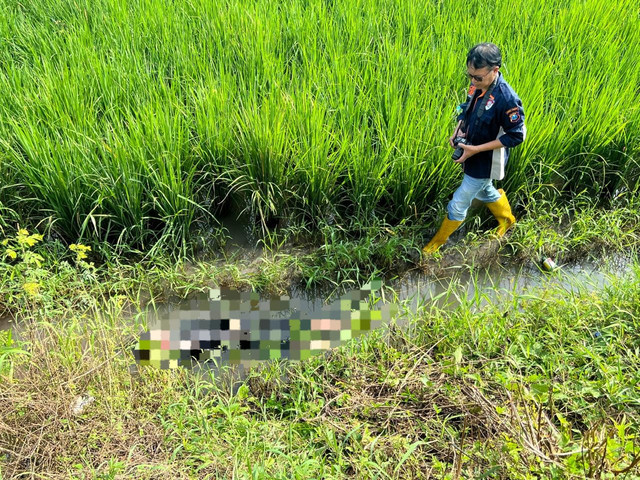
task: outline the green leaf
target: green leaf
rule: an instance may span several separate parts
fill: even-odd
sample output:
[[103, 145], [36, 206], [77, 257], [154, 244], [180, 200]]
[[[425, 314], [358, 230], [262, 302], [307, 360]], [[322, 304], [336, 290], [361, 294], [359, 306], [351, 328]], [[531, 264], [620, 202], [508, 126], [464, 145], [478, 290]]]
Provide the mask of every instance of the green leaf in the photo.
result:
[[453, 355], [455, 362], [456, 365], [461, 363], [462, 357], [462, 346], [459, 346], [456, 350]]

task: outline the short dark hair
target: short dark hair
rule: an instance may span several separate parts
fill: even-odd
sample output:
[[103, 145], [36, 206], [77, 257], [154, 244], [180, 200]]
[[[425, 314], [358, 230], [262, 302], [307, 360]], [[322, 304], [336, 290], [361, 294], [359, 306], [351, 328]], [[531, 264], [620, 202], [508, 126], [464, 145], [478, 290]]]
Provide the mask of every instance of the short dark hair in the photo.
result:
[[476, 69], [487, 67], [501, 66], [502, 58], [499, 48], [494, 43], [480, 43], [471, 48], [467, 56], [467, 65], [469, 65]]

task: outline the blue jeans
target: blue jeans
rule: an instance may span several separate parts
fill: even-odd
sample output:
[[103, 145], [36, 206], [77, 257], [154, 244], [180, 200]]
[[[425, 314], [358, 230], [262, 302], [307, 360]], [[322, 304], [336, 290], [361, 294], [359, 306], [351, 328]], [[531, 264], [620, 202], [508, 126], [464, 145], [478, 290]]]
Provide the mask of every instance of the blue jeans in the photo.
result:
[[484, 179], [479, 179], [471, 177], [465, 174], [461, 185], [455, 192], [452, 199], [448, 204], [447, 210], [449, 220], [461, 221], [465, 219], [468, 210], [474, 198], [486, 203], [494, 202], [500, 199], [501, 195], [493, 185], [492, 179], [488, 178]]

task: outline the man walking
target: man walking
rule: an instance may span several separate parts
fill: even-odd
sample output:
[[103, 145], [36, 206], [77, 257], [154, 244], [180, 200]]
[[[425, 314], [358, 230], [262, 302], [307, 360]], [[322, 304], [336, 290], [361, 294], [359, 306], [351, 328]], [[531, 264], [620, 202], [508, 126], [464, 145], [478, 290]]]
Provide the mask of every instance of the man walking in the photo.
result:
[[472, 47], [467, 56], [467, 74], [471, 83], [466, 102], [458, 107], [459, 113], [457, 126], [448, 142], [456, 151], [453, 157], [455, 162], [462, 164], [464, 173], [461, 185], [455, 192], [447, 208], [447, 214], [439, 230], [433, 238], [423, 249], [423, 253], [428, 255], [434, 252], [441, 246], [463, 221], [474, 198], [486, 203], [489, 208], [498, 221], [497, 235], [501, 237], [516, 222], [503, 189], [497, 190], [493, 185], [493, 180], [503, 180], [510, 149], [525, 141], [526, 131], [522, 101], [504, 79], [500, 71], [502, 61], [501, 52], [497, 46], [491, 43], [483, 43]]

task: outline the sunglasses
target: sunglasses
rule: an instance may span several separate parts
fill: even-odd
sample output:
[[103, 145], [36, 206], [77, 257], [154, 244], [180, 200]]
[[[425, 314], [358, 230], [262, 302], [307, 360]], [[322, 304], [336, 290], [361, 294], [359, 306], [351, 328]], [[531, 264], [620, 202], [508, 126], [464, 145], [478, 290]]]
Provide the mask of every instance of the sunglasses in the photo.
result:
[[468, 72], [466, 72], [466, 75], [468, 79], [472, 79], [476, 81], [477, 82], [482, 82], [484, 78], [488, 75], [493, 71], [493, 67], [491, 67], [492, 69], [484, 75], [483, 76], [473, 75]]

